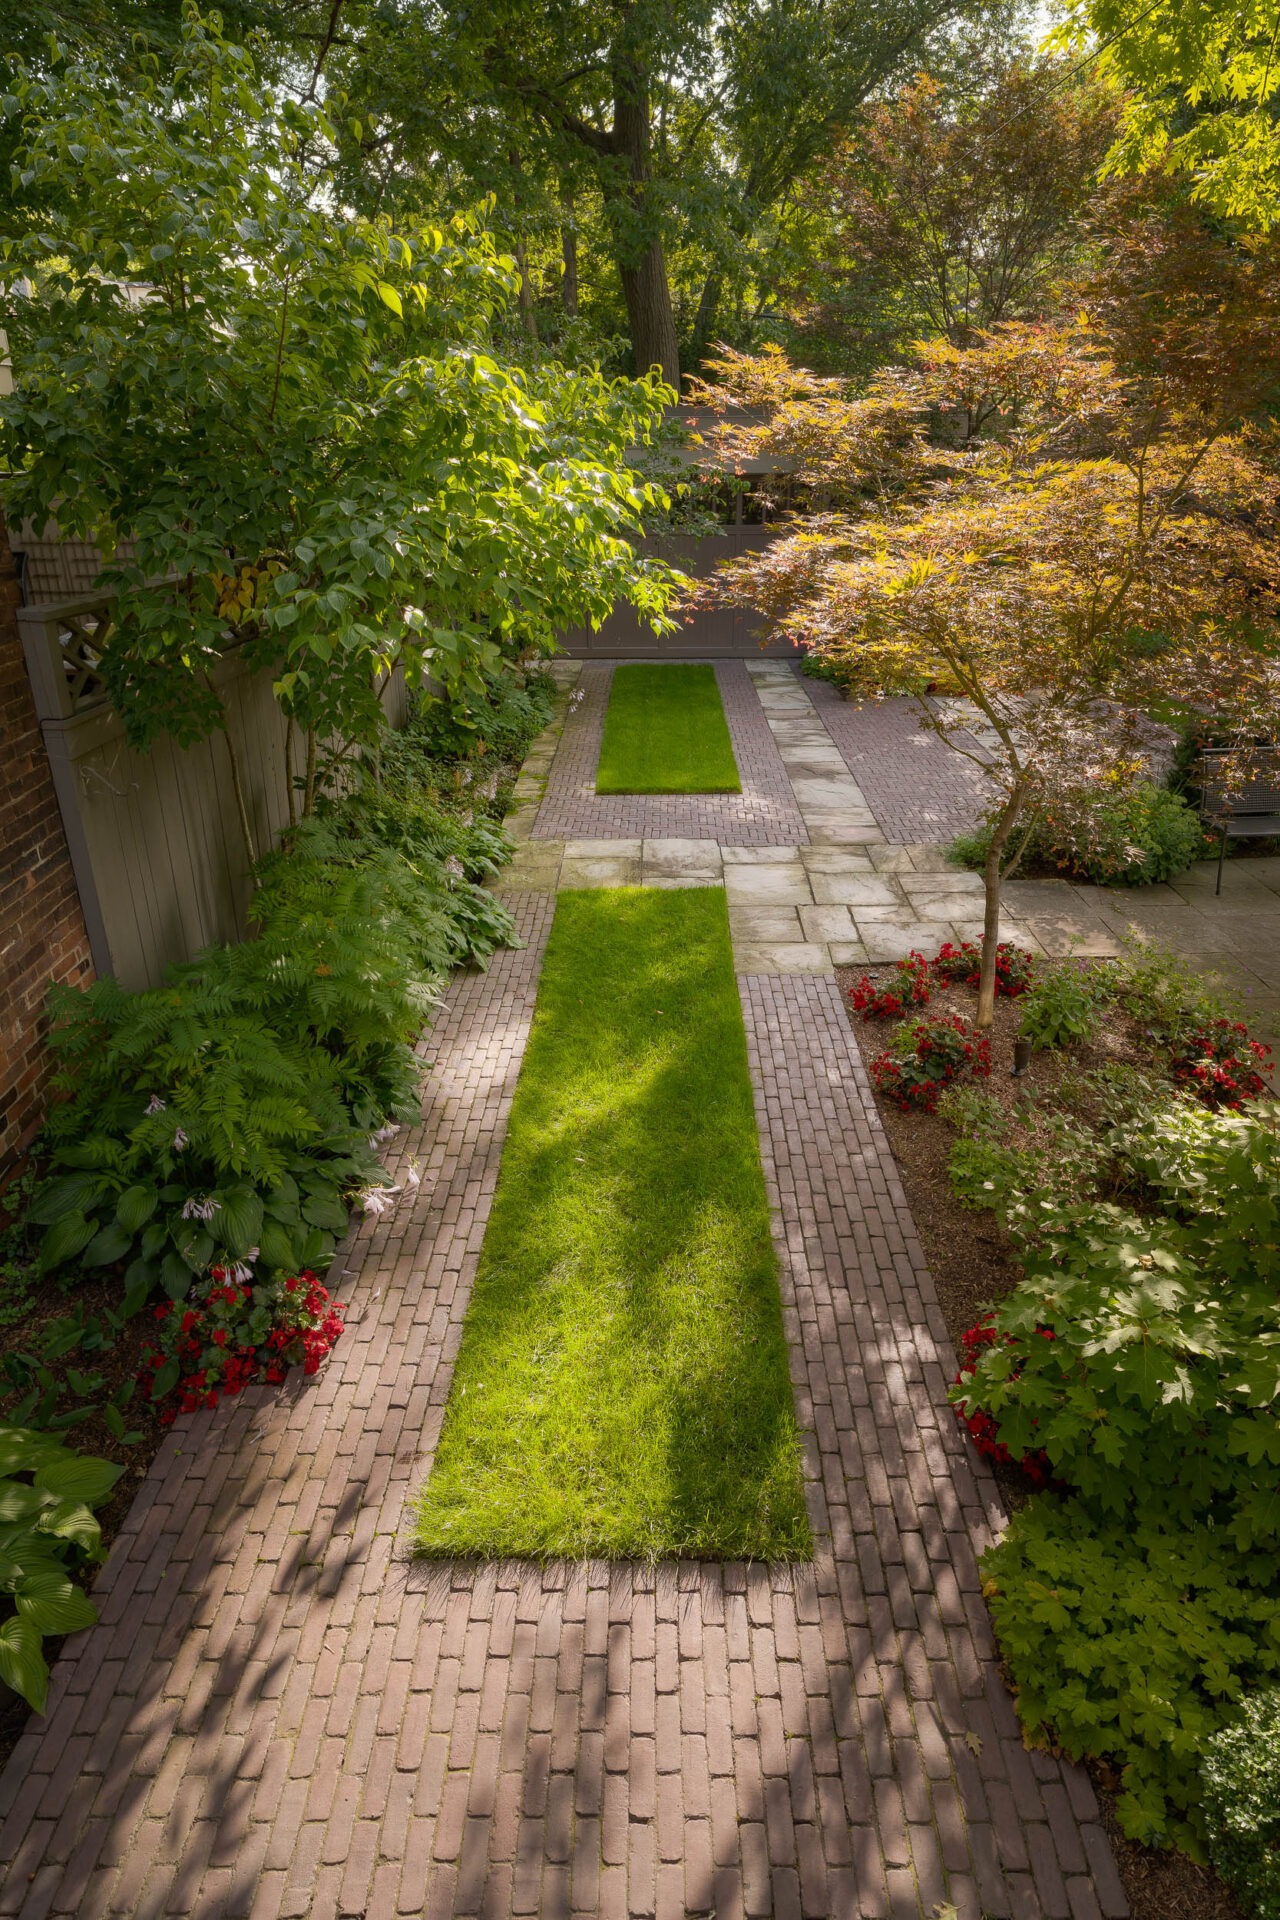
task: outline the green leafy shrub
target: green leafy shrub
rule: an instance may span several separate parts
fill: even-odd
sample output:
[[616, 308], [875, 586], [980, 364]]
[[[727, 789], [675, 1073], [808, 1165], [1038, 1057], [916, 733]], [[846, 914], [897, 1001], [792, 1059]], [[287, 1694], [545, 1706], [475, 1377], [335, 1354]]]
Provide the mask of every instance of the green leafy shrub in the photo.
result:
[[[1205, 853], [1206, 841], [1198, 815], [1180, 795], [1150, 783], [1140, 783], [1127, 796], [1101, 802], [1087, 815], [1091, 831], [1087, 844], [1068, 837], [1043, 817], [1031, 830], [1022, 858], [1026, 865], [1051, 866], [1082, 880], [1105, 884], [1142, 885], [1161, 883], [1182, 872]], [[986, 826], [954, 839], [947, 852], [954, 863], [978, 872], [984, 868], [992, 830]]]
[[992, 1138], [962, 1137], [954, 1143], [949, 1158], [949, 1174], [952, 1190], [961, 1203], [974, 1208], [1000, 1210], [1011, 1196], [1034, 1182], [1040, 1158], [1032, 1149], [1013, 1149]]
[[1012, 1517], [1005, 1537], [983, 1557], [984, 1587], [1026, 1735], [1035, 1744], [1055, 1743], [1072, 1758], [1109, 1757], [1121, 1770], [1117, 1813], [1126, 1834], [1154, 1845], [1176, 1842], [1200, 1857], [1203, 1851], [1199, 1808], [1199, 1754], [1246, 1690], [1264, 1686], [1280, 1673], [1280, 1605], [1275, 1596], [1276, 1559], [1270, 1554], [1243, 1561], [1228, 1538], [1207, 1528], [1163, 1527], [1150, 1521], [1099, 1527], [1095, 1512], [1080, 1503], [1040, 1495]]
[[500, 759], [520, 759], [530, 740], [547, 725], [554, 707], [554, 683], [547, 672], [527, 671], [519, 685], [508, 670], [487, 684], [483, 692], [461, 687], [450, 698], [419, 697], [413, 704], [404, 732], [405, 745], [432, 760], [452, 760], [491, 756]]
[[990, 1043], [987, 1036], [976, 1031], [958, 1016], [933, 1018], [924, 1016], [903, 1024], [893, 1035], [888, 1050], [872, 1061], [870, 1071], [877, 1088], [899, 1106], [933, 1112], [943, 1087], [963, 1075], [986, 1076], [990, 1071]]
[[216, 1261], [260, 1262], [269, 1273], [322, 1266], [347, 1223], [347, 1202], [385, 1178], [368, 1136], [389, 1116], [417, 1116], [417, 1070], [410, 1045], [436, 1001], [440, 979], [459, 961], [483, 959], [512, 929], [506, 909], [466, 875], [491, 871], [506, 848], [490, 828], [459, 825], [425, 807], [404, 812], [367, 792], [297, 825], [285, 850], [260, 863], [253, 909], [260, 937], [232, 948], [212, 948], [168, 972], [163, 987], [132, 995], [107, 979], [82, 992], [61, 989], [52, 1000], [60, 1093], [45, 1131], [52, 1176], [35, 1195], [30, 1217], [47, 1228], [39, 1255], [43, 1267], [126, 1265], [126, 1296], [135, 1307], [157, 1285], [175, 1300]]
[[1112, 983], [1105, 969], [1098, 967], [1080, 969], [1058, 965], [1033, 984], [1023, 1000], [1020, 1033], [1037, 1047], [1055, 1049], [1070, 1043], [1086, 1041], [1094, 1035], [1102, 1008], [1110, 996]]
[[104, 1460], [78, 1454], [48, 1436], [12, 1426], [0, 1426], [0, 1678], [38, 1712], [44, 1712], [49, 1671], [41, 1648], [44, 1637], [72, 1633], [95, 1623], [98, 1615], [92, 1603], [71, 1578], [71, 1573], [101, 1558], [101, 1532], [91, 1510], [104, 1501], [124, 1469]]
[[1236, 1715], [1205, 1742], [1201, 1763], [1202, 1813], [1212, 1863], [1237, 1896], [1250, 1920], [1280, 1920], [1280, 1687], [1246, 1697]]
[[[1237, 1270], [1224, 1286], [1226, 1262], [1196, 1263], [1193, 1231], [1095, 1204], [1039, 1223], [1043, 1245], [1025, 1256], [1028, 1276], [996, 1307], [995, 1326], [1010, 1339], [982, 1355], [966, 1397], [993, 1417], [1010, 1452], [1019, 1455], [1043, 1447], [1058, 1477], [1076, 1489], [1099, 1515], [1149, 1514], [1180, 1525], [1200, 1522], [1224, 1528], [1242, 1551], [1258, 1545], [1280, 1550], [1280, 1392], [1275, 1359], [1280, 1320], [1273, 1279]], [[1051, 1342], [1038, 1337], [1041, 1326], [1053, 1330]]]

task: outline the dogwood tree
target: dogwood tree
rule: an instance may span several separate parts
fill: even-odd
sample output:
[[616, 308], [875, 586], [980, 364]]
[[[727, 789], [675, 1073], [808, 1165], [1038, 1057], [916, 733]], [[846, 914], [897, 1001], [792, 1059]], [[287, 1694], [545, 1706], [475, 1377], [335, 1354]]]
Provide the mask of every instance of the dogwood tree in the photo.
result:
[[[1064, 325], [1002, 328], [966, 347], [926, 342], [909, 371], [882, 379], [871, 396], [839, 402], [821, 385], [807, 413], [814, 439], [806, 451], [794, 427], [806, 385], [794, 372], [773, 418], [802, 478], [818, 485], [833, 458], [863, 444], [869, 409], [915, 404], [914, 459], [899, 458], [897, 492], [886, 503], [878, 461], [868, 461], [861, 501], [848, 472], [843, 509], [796, 521], [777, 543], [723, 567], [704, 592], [763, 609], [783, 631], [835, 662], [855, 695], [914, 695], [924, 724], [981, 768], [990, 792], [979, 1025], [991, 1023], [1001, 886], [1044, 815], [1088, 838], [1100, 797], [1121, 795], [1146, 770], [1151, 708], [1213, 712], [1244, 741], [1274, 734], [1280, 718], [1274, 555], [1276, 493], [1271, 432], [1252, 421], [1280, 374], [1275, 281], [1270, 262], [1214, 244], [1195, 220], [1131, 214], [1077, 317]], [[723, 429], [726, 443], [759, 453], [774, 431], [771, 421]], [[723, 405], [739, 399], [749, 381], [741, 368], [719, 392]]]
[[655, 497], [623, 457], [659, 421], [665, 391], [656, 380], [608, 383], [598, 373], [550, 366], [531, 374], [501, 363], [490, 350], [489, 322], [515, 290], [516, 273], [472, 220], [402, 230], [343, 212], [327, 186], [324, 162], [335, 132], [320, 107], [275, 95], [261, 83], [252, 56], [191, 9], [173, 63], [143, 57], [140, 79], [127, 91], [94, 63], [55, 63], [45, 77], [17, 74], [2, 110], [19, 132], [15, 229], [0, 237], [0, 265], [15, 391], [0, 402], [0, 486], [10, 520], [50, 518], [114, 556], [101, 577], [118, 593], [101, 669], [133, 742], [145, 745], [163, 730], [185, 742], [222, 728], [238, 795], [241, 771], [213, 671], [230, 645], [274, 670], [277, 696], [297, 731], [304, 807], [313, 799], [325, 742], [337, 756], [377, 733], [380, 690], [398, 662], [449, 685], [478, 684], [519, 648], [549, 648], [561, 626], [600, 620], [620, 597], [660, 624], [673, 577], [628, 540]]

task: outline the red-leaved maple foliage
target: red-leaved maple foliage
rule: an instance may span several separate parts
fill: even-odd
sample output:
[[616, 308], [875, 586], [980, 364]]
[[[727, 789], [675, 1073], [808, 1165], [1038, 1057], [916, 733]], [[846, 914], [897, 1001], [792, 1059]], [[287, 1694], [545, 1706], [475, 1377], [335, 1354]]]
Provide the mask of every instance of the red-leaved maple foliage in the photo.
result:
[[1069, 319], [999, 327], [963, 346], [944, 339], [920, 343], [910, 367], [883, 373], [860, 396], [791, 368], [776, 351], [754, 358], [723, 351], [699, 397], [704, 405], [755, 409], [722, 430], [728, 454], [772, 455], [789, 467], [815, 509], [762, 551], [741, 556], [695, 589], [695, 598], [747, 604], [837, 665], [855, 696], [915, 695], [923, 723], [980, 768], [989, 786], [985, 919], [978, 1025], [992, 1021], [1001, 882], [1014, 869], [1035, 823], [1046, 814], [1087, 844], [1101, 799], [1119, 797], [1148, 771], [1152, 710], [1206, 716], [1243, 750], [1280, 734], [1277, 536], [1280, 444], [1265, 411], [1280, 390], [1280, 254], [1273, 244], [1229, 245], [1166, 193], [1146, 185], [1128, 191], [1096, 234], [1103, 261]]

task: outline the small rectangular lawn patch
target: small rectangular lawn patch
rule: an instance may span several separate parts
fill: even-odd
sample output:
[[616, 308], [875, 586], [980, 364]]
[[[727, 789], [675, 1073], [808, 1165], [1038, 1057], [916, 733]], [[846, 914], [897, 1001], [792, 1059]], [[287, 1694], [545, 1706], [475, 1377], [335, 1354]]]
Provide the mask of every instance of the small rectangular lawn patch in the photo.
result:
[[560, 895], [436, 1462], [417, 1502], [417, 1549], [429, 1555], [786, 1558], [807, 1556], [811, 1549], [788, 1364], [724, 893], [719, 889], [570, 891]]
[[628, 663], [614, 670], [597, 772], [597, 793], [662, 793], [741, 792], [741, 783], [713, 665], [696, 663]]

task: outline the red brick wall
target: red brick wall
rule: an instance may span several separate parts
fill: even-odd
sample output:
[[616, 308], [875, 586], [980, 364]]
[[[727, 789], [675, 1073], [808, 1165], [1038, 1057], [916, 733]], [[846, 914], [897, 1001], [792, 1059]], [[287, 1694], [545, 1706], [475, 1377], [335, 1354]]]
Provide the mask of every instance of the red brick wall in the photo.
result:
[[92, 977], [88, 942], [57, 801], [29, 684], [16, 618], [19, 595], [9, 544], [0, 521], [0, 1169], [27, 1143], [40, 1119], [49, 1066], [46, 1048], [44, 1007], [49, 985], [55, 981], [81, 983]]

